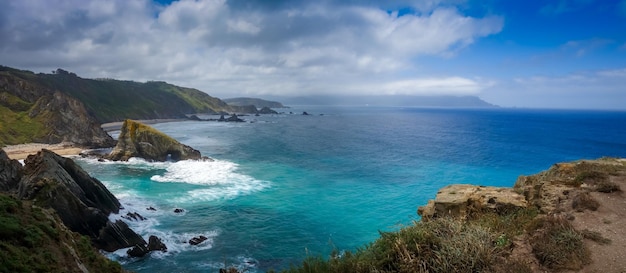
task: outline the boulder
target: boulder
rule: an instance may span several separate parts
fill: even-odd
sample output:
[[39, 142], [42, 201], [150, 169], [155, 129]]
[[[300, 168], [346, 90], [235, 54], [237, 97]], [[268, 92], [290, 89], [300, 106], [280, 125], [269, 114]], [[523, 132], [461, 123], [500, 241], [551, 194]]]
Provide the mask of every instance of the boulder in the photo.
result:
[[127, 226], [124, 222], [120, 221], [113, 223], [108, 220], [109, 213], [119, 213], [120, 203], [105, 187], [100, 181], [90, 176], [71, 159], [62, 157], [49, 150], [43, 149], [35, 155], [31, 155], [27, 157], [23, 171], [23, 175], [18, 185], [18, 198], [32, 200], [35, 205], [45, 208], [51, 208], [58, 214], [63, 224], [71, 230], [90, 237], [96, 247], [107, 251], [111, 251], [132, 246], [145, 241]]
[[131, 120], [127, 119], [122, 126], [117, 145], [107, 157], [108, 159], [116, 161], [120, 160], [125, 161], [132, 157], [139, 157], [151, 161], [165, 161], [169, 159], [176, 161], [180, 160], [195, 159], [201, 159], [202, 157], [199, 151], [181, 143], [161, 132], [147, 125]]
[[277, 114], [279, 113], [275, 111], [268, 107], [264, 107], [260, 109], [258, 113], [263, 114]]
[[138, 213], [136, 212], [129, 212], [124, 216], [122, 216], [122, 218], [133, 221], [143, 221], [147, 219]]
[[100, 249], [111, 252], [119, 249], [137, 246], [145, 247], [146, 243], [144, 239], [133, 231], [126, 223], [118, 219], [115, 223], [107, 221], [106, 225], [100, 230], [97, 238], [93, 241], [95, 246]]
[[197, 245], [207, 240], [208, 238], [202, 235], [198, 236], [193, 238], [189, 240], [189, 244], [193, 245]]
[[149, 251], [158, 251], [167, 252], [167, 247], [161, 240], [161, 239], [156, 236], [152, 235], [149, 238], [148, 246], [147, 246]]
[[233, 115], [225, 120], [228, 122], [244, 122], [244, 120], [239, 118], [237, 115], [238, 114], [233, 114]]
[[0, 192], [7, 192], [16, 190], [18, 183], [22, 176], [22, 165], [16, 160], [10, 159], [4, 150], [0, 149]]
[[418, 208], [418, 213], [425, 219], [448, 216], [464, 219], [471, 215], [474, 212], [481, 212], [487, 210], [497, 212], [503, 212], [518, 208], [523, 208], [527, 207], [526, 199], [511, 188], [489, 187], [460, 184], [453, 184], [440, 189], [436, 196], [435, 200], [430, 200], [427, 205]]
[[184, 212], [184, 209], [179, 208], [175, 208], [177, 209], [174, 209], [174, 213], [180, 213]]

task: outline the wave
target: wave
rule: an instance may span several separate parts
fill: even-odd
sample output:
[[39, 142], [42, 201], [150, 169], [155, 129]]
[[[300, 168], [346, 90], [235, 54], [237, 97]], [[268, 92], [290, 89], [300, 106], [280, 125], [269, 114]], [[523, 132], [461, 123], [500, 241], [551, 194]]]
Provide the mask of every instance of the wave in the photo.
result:
[[205, 186], [205, 188], [190, 190], [186, 195], [172, 200], [175, 202], [188, 202], [194, 200], [208, 201], [222, 199], [231, 199], [237, 196], [248, 194], [267, 188], [271, 184], [267, 181], [258, 180], [248, 175], [237, 173], [238, 165], [232, 162], [220, 160], [210, 161], [192, 161], [188, 160], [172, 163], [166, 168], [166, 172], [162, 175], [155, 175], [151, 177], [151, 181], [166, 183], [182, 183]]

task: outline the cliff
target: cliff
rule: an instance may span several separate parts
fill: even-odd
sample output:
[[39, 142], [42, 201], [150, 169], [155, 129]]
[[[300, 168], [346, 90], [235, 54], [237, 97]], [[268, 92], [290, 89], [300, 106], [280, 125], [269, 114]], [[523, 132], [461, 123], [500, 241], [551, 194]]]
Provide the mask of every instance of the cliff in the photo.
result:
[[[105, 187], [101, 182], [90, 176], [71, 159], [62, 157], [47, 150], [42, 150], [35, 155], [30, 155], [24, 162], [24, 167], [16, 161], [9, 159], [4, 151], [0, 149], [0, 226], [0, 272], [87, 272], [122, 272], [120, 265], [107, 260], [97, 252], [95, 248], [110, 251], [132, 247], [147, 248], [147, 243], [122, 221], [111, 222], [108, 217], [112, 213], [119, 213], [120, 203]], [[47, 252], [39, 253], [35, 251], [42, 249]]]
[[[196, 89], [182, 87], [159, 81], [153, 81], [144, 83], [111, 79], [88, 79], [82, 78], [75, 74], [58, 68], [53, 74], [36, 73], [0, 66], [0, 75], [12, 77], [17, 81], [26, 84], [60, 92], [81, 102], [89, 113], [93, 115], [99, 123], [122, 121], [126, 119], [159, 119], [186, 118], [186, 114], [205, 113], [229, 113], [246, 109], [232, 107], [221, 100]], [[23, 90], [24, 96], [29, 96], [33, 100], [37, 96], [30, 96], [28, 90]]]
[[503, 187], [487, 187], [472, 185], [452, 185], [444, 187], [437, 193], [436, 198], [417, 210], [423, 219], [394, 232], [382, 232], [379, 239], [355, 252], [345, 251], [340, 255], [334, 254], [327, 260], [316, 257], [307, 258], [301, 267], [294, 267], [283, 272], [509, 272], [623, 272], [626, 262], [623, 255], [626, 244], [626, 200], [622, 191], [626, 186], [626, 159], [603, 158], [596, 160], [585, 160], [556, 164], [544, 172], [529, 176], [520, 176], [513, 188]]
[[147, 125], [131, 120], [126, 120], [121, 129], [117, 144], [107, 158], [115, 161], [120, 160], [125, 161], [132, 157], [138, 157], [153, 161], [165, 161], [169, 159], [174, 161], [192, 159], [202, 159], [200, 152], [188, 146], [183, 144], [161, 132]]
[[25, 80], [15, 76], [11, 73], [0, 70], [0, 113], [3, 118], [0, 121], [0, 146], [30, 142], [51, 143], [71, 142], [80, 146], [97, 148], [113, 146], [115, 142], [101, 127], [94, 117], [88, 112], [83, 103], [57, 90], [51, 89], [29, 80]]

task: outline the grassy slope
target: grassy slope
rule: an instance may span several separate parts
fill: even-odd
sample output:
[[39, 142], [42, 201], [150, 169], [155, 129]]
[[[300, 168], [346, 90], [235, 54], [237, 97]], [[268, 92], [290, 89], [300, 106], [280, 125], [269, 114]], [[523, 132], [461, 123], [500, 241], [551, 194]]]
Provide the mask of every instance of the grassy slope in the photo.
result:
[[56, 74], [36, 74], [31, 72], [4, 67], [0, 67], [0, 71], [8, 73], [34, 85], [61, 91], [83, 102], [88, 110], [92, 114], [102, 123], [116, 121], [121, 121], [128, 118], [133, 119], [173, 118], [181, 117], [185, 114], [226, 111], [232, 110], [227, 104], [219, 99], [195, 89], [181, 87], [162, 82], [150, 82], [144, 83], [107, 79], [98, 80], [81, 78], [72, 73], [58, 70]]
[[124, 272], [119, 264], [108, 260], [92, 247], [88, 238], [67, 230], [60, 222], [56, 216], [49, 212], [33, 205], [26, 201], [19, 201], [4, 194], [0, 194], [0, 272], [80, 272], [79, 263], [91, 272]]

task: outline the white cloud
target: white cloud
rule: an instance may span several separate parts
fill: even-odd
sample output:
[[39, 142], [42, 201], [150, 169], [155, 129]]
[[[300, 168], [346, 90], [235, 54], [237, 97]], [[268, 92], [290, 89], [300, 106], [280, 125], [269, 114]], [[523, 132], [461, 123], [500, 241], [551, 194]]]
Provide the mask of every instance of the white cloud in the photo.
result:
[[489, 84], [454, 75], [429, 75], [415, 61], [421, 56], [453, 57], [478, 39], [501, 31], [504, 19], [494, 16], [479, 18], [465, 16], [453, 7], [454, 1], [389, 2], [390, 7], [413, 5], [419, 13], [400, 16], [370, 4], [362, 4], [358, 1], [339, 4], [331, 1], [315, 2], [294, 2], [271, 8], [241, 8], [223, 0], [179, 0], [168, 6], [158, 6], [147, 0], [137, 1], [74, 0], [70, 1], [5, 1], [0, 6], [0, 57], [5, 65], [45, 72], [60, 67], [86, 77], [104, 77], [139, 80], [163, 80], [185, 86], [194, 87], [214, 95], [224, 96], [240, 94], [291, 94], [337, 92], [375, 93], [379, 92], [413, 94], [440, 94], [477, 93]]
[[483, 98], [491, 102], [504, 106], [528, 106], [548, 108], [570, 108], [593, 109], [623, 109], [626, 101], [626, 68], [619, 69], [578, 72], [560, 76], [536, 76], [520, 78], [516, 78], [508, 82], [504, 82], [494, 86], [483, 93]]

